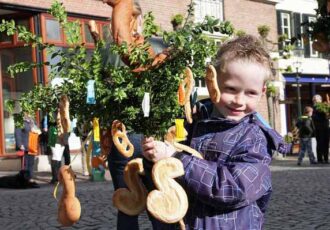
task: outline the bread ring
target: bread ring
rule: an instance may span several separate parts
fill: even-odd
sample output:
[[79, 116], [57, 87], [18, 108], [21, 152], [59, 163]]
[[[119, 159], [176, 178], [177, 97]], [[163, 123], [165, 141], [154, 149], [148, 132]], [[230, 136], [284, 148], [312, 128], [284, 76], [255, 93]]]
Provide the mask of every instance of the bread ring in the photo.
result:
[[61, 123], [63, 128], [63, 132], [66, 133], [68, 133], [70, 130], [70, 124], [69, 107], [69, 100], [67, 96], [68, 95], [62, 95], [60, 99], [59, 106]]
[[210, 65], [207, 67], [205, 79], [208, 91], [211, 99], [213, 103], [218, 103], [220, 99], [220, 95], [221, 96], [217, 80], [217, 73], [213, 65]]
[[193, 122], [192, 117], [190, 101], [190, 96], [193, 90], [195, 83], [191, 69], [188, 67], [185, 68], [184, 76], [185, 76], [183, 80], [179, 85], [178, 92], [178, 101], [179, 105], [184, 106], [185, 116], [188, 123], [190, 124]]
[[189, 124], [192, 124], [193, 121], [192, 116], [190, 101], [190, 98], [189, 100], [186, 104], [185, 102], [184, 108], [185, 114], [186, 119]]
[[113, 195], [113, 202], [114, 206], [124, 213], [128, 215], [137, 215], [145, 209], [147, 196], [147, 191], [143, 184], [139, 175], [144, 175], [144, 171], [143, 167], [142, 158], [137, 158], [128, 162], [124, 170], [124, 180], [128, 188], [120, 188], [115, 191]]
[[66, 165], [65, 165], [60, 168], [58, 177], [59, 179], [59, 183], [63, 185], [63, 189], [62, 196], [59, 202], [58, 215], [58, 220], [62, 225], [63, 226], [71, 226], [79, 220], [81, 213], [81, 206], [79, 201], [75, 196], [75, 175], [70, 166]]
[[150, 213], [156, 218], [161, 221], [167, 223], [174, 223], [178, 222], [183, 219], [188, 209], [188, 199], [186, 194], [184, 190], [173, 178], [175, 178], [184, 175], [184, 169], [181, 161], [175, 158], [170, 157], [161, 160], [155, 163], [152, 169], [152, 175], [153, 181], [157, 189], [150, 192], [147, 198], [147, 208]]
[[118, 150], [122, 155], [126, 157], [130, 157], [133, 155], [134, 151], [134, 147], [129, 140], [126, 134], [126, 129], [125, 125], [121, 122], [117, 120], [114, 120], [112, 124], [112, 129], [111, 131], [113, 142]]

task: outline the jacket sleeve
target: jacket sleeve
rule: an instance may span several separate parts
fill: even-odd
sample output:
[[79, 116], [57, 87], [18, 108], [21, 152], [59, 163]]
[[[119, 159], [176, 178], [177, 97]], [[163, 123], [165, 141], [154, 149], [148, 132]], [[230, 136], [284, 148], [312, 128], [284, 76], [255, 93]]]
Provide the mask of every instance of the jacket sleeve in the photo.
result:
[[262, 138], [251, 140], [246, 143], [237, 144], [231, 155], [225, 163], [216, 162], [200, 159], [184, 154], [178, 155], [178, 157], [183, 163], [185, 170], [185, 175], [180, 179], [188, 194], [194, 196], [204, 203], [218, 208], [239, 208], [247, 205], [252, 202], [256, 201], [271, 190], [271, 178], [269, 166], [271, 158], [267, 152], [267, 144], [265, 136], [261, 134]]

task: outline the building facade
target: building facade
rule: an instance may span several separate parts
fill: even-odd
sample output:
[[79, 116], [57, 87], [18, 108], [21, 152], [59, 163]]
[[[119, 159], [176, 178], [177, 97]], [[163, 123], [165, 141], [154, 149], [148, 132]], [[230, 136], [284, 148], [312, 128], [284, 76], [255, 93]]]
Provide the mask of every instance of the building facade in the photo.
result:
[[[2, 33], [0, 36], [0, 64], [1, 68], [0, 77], [0, 151], [0, 156], [6, 156], [15, 153], [14, 126], [13, 115], [6, 111], [4, 104], [5, 100], [19, 98], [22, 93], [28, 91], [37, 83], [48, 84], [48, 73], [49, 69], [46, 67], [40, 68], [21, 74], [14, 78], [10, 78], [6, 70], [9, 65], [21, 61], [34, 61], [39, 62], [52, 60], [46, 51], [41, 52], [35, 48], [25, 47], [23, 43], [15, 36], [9, 37]], [[276, 4], [280, 1], [276, 0], [194, 0], [195, 4], [195, 21], [201, 21], [207, 14], [223, 20], [231, 21], [236, 29], [244, 30], [247, 33], [258, 36], [257, 27], [265, 24], [272, 28], [268, 37], [272, 40], [277, 40], [277, 23]], [[47, 12], [53, 1], [49, 0], [0, 0], [0, 17], [3, 19], [15, 19], [16, 23], [27, 27], [36, 34], [42, 37], [43, 41], [55, 44], [57, 49], [66, 49], [65, 36], [59, 25]], [[109, 35], [108, 26], [111, 19], [111, 7], [105, 4], [100, 0], [84, 0], [76, 1], [62, 0], [63, 3], [68, 13], [70, 20], [79, 20], [82, 24], [82, 38], [91, 52], [94, 47], [93, 40], [89, 33], [87, 25], [88, 20], [92, 19], [96, 20], [102, 35], [105, 36]], [[164, 30], [171, 30], [172, 26], [170, 22], [171, 17], [178, 13], [186, 15], [188, 4], [192, 1], [188, 0], [165, 0], [161, 1], [139, 0], [143, 13], [152, 11], [155, 17], [156, 23]], [[268, 120], [269, 115], [266, 97], [262, 100], [259, 111], [264, 118]], [[207, 97], [207, 90], [202, 82], [197, 85], [200, 98]], [[280, 130], [283, 125], [281, 122], [275, 122], [275, 129]], [[217, 40], [221, 40], [221, 34], [214, 34], [213, 37]], [[274, 103], [274, 110], [276, 113], [278, 105]]]
[[[286, 85], [285, 90], [285, 99], [282, 103], [283, 111], [281, 112], [285, 114], [288, 131], [292, 131], [295, 126], [296, 121], [299, 114], [299, 110], [303, 110], [304, 106], [312, 105], [312, 97], [316, 94], [320, 94], [324, 100], [330, 91], [329, 68], [329, 60], [313, 49], [311, 39], [302, 39], [301, 35], [306, 33], [307, 27], [300, 25], [305, 22], [310, 22], [316, 19], [316, 10], [318, 7], [316, 0], [283, 0], [276, 4], [278, 33], [280, 35], [285, 35], [289, 41], [295, 38], [299, 38], [293, 45], [293, 49], [288, 58], [279, 58], [279, 67], [282, 71], [283, 76]], [[285, 44], [279, 44], [281, 48]], [[300, 99], [298, 99], [300, 93]]]

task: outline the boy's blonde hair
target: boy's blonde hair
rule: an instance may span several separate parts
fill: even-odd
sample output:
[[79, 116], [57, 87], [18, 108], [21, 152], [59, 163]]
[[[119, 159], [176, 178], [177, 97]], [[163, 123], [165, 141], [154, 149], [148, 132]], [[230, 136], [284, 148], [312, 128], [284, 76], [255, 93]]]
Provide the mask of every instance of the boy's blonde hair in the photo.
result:
[[226, 66], [229, 62], [239, 60], [248, 61], [261, 64], [263, 66], [264, 66], [266, 71], [265, 82], [269, 80], [273, 77], [272, 68], [272, 62], [269, 54], [261, 43], [259, 39], [251, 35], [244, 35], [231, 40], [227, 41], [223, 44], [221, 46], [217, 54], [215, 63], [215, 67], [218, 72], [218, 77], [220, 73], [225, 73], [226, 69]]

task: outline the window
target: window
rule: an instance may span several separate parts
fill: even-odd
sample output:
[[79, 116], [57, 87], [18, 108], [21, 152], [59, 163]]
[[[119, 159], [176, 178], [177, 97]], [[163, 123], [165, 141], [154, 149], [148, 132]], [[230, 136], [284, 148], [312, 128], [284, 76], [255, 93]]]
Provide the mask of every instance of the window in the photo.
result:
[[[18, 19], [16, 22], [17, 25], [23, 26], [27, 28], [28, 31], [30, 28], [30, 23], [29, 19]], [[17, 38], [18, 42], [24, 42], [22, 41]]]
[[[19, 44], [19, 43], [23, 45], [23, 41], [22, 41], [18, 39], [18, 35], [16, 34], [12, 36], [8, 36], [6, 33], [7, 32], [1, 32], [0, 35], [0, 44], [3, 45], [14, 46]], [[26, 18], [15, 19], [15, 25], [18, 25], [23, 26], [27, 28], [27, 30], [30, 30], [30, 18], [28, 18], [24, 17]], [[8, 21], [9, 21], [12, 19], [10, 18], [2, 18]]]
[[206, 15], [211, 16], [212, 16], [218, 19], [223, 20], [223, 0], [195, 0], [195, 21], [198, 22], [199, 22], [203, 21]]
[[94, 40], [91, 34], [87, 23], [84, 23], [84, 28], [85, 42], [88, 43], [94, 43]]
[[[313, 57], [318, 57], [318, 52], [314, 50], [312, 46], [313, 42], [312, 39], [309, 39], [309, 45], [308, 43], [310, 50], [310, 56]], [[309, 16], [308, 18], [308, 22], [312, 22], [316, 20], [316, 17]]]
[[[16, 100], [20, 98], [21, 94], [30, 90], [31, 90], [34, 84], [32, 70], [27, 71], [16, 75], [15, 78], [11, 78], [7, 72], [7, 67], [12, 64], [19, 62], [25, 61], [30, 62], [32, 61], [32, 56], [31, 47], [17, 47], [15, 48], [2, 49], [0, 52], [0, 59], [1, 73], [0, 75], [2, 83], [2, 102], [3, 113], [1, 114], [3, 123], [3, 127], [1, 131], [4, 133], [5, 141], [4, 140], [5, 153], [15, 153], [16, 149], [15, 132], [14, 119], [14, 115], [8, 111], [5, 106], [5, 100], [12, 99]], [[15, 108], [13, 113], [18, 113], [20, 108]]]
[[45, 23], [46, 29], [46, 40], [49, 41], [56, 41], [60, 42], [62, 41], [61, 30], [59, 22], [54, 19], [49, 19], [47, 18]]
[[289, 40], [291, 37], [291, 23], [290, 14], [288, 13], [281, 13], [281, 29], [282, 34], [286, 34]]
[[5, 32], [1, 32], [0, 35], [0, 43], [11, 43], [13, 39], [12, 36], [8, 36]]

